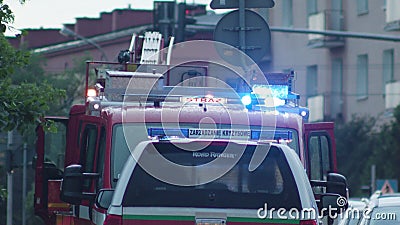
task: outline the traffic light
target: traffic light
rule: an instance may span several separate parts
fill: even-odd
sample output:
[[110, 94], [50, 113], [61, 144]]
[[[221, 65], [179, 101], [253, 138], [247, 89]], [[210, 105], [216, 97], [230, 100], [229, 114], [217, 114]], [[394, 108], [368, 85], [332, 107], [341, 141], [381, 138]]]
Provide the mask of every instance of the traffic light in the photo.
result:
[[177, 9], [178, 14], [177, 19], [176, 39], [177, 43], [185, 40], [185, 36], [188, 36], [188, 34], [193, 35], [193, 31], [192, 33], [187, 32], [186, 29], [186, 25], [194, 24], [198, 21], [193, 17], [200, 14], [206, 14], [205, 5], [188, 5], [185, 3], [178, 3], [178, 11]]

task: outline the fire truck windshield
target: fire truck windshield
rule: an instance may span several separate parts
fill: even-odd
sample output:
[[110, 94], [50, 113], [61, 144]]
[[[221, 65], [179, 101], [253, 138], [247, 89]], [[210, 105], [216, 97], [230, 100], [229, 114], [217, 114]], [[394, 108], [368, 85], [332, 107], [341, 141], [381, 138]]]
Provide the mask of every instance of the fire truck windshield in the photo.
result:
[[[130, 123], [125, 125], [119, 124], [114, 125], [113, 129], [111, 163], [112, 186], [115, 187], [125, 162], [129, 155], [131, 150], [128, 146], [127, 141], [133, 149], [138, 143], [154, 138], [196, 138], [219, 139], [223, 139], [250, 140], [257, 141], [261, 139], [262, 133], [269, 132], [271, 133], [270, 138], [274, 140], [266, 140], [279, 143], [286, 144], [291, 148], [295, 150], [298, 155], [300, 151], [298, 133], [296, 130], [288, 128], [279, 128], [273, 129], [263, 128], [251, 125], [250, 130], [236, 125], [234, 129], [229, 125], [223, 124], [217, 129], [213, 128], [207, 129], [203, 128], [199, 128], [199, 124], [185, 123], [181, 123], [179, 128], [174, 127], [172, 124], [148, 123], [146, 125], [147, 132], [139, 132], [140, 129], [143, 129], [143, 125], [139, 123]], [[124, 126], [129, 131], [124, 133]]]

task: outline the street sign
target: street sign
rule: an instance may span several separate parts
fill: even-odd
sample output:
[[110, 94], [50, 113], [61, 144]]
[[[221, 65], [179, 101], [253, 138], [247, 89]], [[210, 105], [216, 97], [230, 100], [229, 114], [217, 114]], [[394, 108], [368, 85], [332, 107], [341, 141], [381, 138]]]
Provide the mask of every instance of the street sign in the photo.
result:
[[[239, 8], [239, 1], [241, 0], [212, 0], [211, 4], [210, 2], [210, 7], [213, 9], [228, 9]], [[273, 8], [275, 4], [274, 1], [275, 0], [245, 0], [245, 8]]]
[[379, 190], [384, 194], [388, 194], [396, 192], [398, 192], [398, 181], [395, 179], [378, 179], [376, 182], [376, 186], [378, 191]]
[[[271, 36], [269, 27], [265, 20], [256, 12], [249, 10], [244, 10], [244, 26], [240, 26], [239, 9], [226, 14], [223, 18], [222, 17], [216, 26], [214, 33], [214, 40], [230, 45], [244, 52], [252, 59], [256, 62], [258, 61], [268, 53], [270, 48]], [[217, 50], [223, 59], [232, 64], [237, 65], [240, 63], [235, 61], [238, 59], [237, 54], [230, 54], [226, 52], [226, 49], [221, 49], [220, 46]], [[240, 37], [240, 32], [244, 32], [244, 46]]]

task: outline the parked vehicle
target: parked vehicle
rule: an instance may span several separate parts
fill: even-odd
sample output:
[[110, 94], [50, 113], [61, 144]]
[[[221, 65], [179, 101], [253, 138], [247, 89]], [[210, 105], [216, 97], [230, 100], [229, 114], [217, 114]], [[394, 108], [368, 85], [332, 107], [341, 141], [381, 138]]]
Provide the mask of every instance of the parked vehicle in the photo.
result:
[[396, 225], [400, 224], [400, 194], [389, 194], [387, 195], [380, 195], [375, 198], [371, 199], [371, 200], [368, 206], [364, 211], [363, 217], [359, 225]]
[[340, 222], [337, 224], [342, 225], [358, 225], [362, 218], [363, 212], [366, 207], [367, 207], [368, 201], [367, 199], [363, 199], [359, 200], [350, 199], [348, 202], [348, 208], [345, 213], [344, 213], [339, 216]]

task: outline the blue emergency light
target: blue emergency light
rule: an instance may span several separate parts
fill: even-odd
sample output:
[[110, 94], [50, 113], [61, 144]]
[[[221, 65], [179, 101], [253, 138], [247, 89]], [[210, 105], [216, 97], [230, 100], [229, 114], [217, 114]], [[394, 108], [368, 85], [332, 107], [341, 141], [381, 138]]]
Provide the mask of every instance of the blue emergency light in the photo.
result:
[[153, 128], [148, 128], [148, 135], [151, 137], [175, 137], [188, 138], [189, 136], [189, 129], [175, 129]]
[[241, 97], [241, 101], [244, 106], [247, 106], [251, 104], [252, 102], [252, 98], [249, 94], [247, 95], [243, 95], [245, 96]]
[[262, 140], [268, 138], [270, 138], [274, 140], [292, 140], [293, 135], [292, 132], [293, 131], [282, 131], [276, 130], [278, 131], [268, 130], [252, 130], [251, 133], [251, 139], [254, 140]]
[[290, 89], [288, 85], [284, 85], [278, 84], [280, 85], [254, 85], [252, 88], [253, 92], [240, 95], [241, 97], [241, 102], [248, 110], [255, 109], [255, 106], [270, 108], [278, 107], [284, 105], [290, 101], [297, 101], [300, 97], [299, 95], [294, 93], [290, 92]]
[[289, 87], [286, 85], [254, 85], [252, 88], [254, 93], [261, 97], [266, 98], [276, 98], [284, 100], [288, 98], [289, 92]]

